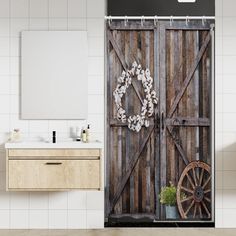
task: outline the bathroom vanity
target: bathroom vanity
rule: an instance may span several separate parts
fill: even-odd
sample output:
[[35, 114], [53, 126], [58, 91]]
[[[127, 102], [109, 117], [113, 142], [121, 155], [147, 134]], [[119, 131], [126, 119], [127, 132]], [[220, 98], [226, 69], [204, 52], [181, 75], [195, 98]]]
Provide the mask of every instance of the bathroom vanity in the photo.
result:
[[98, 142], [90, 143], [82, 143], [70, 142], [52, 144], [52, 143], [33, 142], [31, 143], [5, 143], [6, 153], [6, 189], [10, 191], [54, 191], [78, 189], [86, 189], [101, 190], [102, 186], [101, 176], [102, 158], [102, 144]]

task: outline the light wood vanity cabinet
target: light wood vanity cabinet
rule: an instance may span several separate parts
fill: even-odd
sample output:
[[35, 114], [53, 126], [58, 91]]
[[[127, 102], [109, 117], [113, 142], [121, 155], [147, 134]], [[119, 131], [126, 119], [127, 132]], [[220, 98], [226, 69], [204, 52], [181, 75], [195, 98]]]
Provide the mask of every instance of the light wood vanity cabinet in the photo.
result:
[[82, 189], [101, 189], [101, 149], [7, 149], [7, 190], [38, 191], [59, 190]]

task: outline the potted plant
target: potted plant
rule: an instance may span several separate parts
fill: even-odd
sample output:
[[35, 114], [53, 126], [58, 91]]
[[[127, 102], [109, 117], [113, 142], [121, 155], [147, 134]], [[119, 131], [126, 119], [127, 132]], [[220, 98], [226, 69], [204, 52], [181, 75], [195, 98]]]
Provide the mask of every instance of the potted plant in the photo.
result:
[[177, 190], [175, 186], [170, 182], [170, 186], [166, 186], [161, 188], [161, 191], [159, 196], [161, 205], [162, 204], [165, 205], [166, 217], [168, 219], [174, 219], [178, 218], [178, 216], [176, 204], [176, 192]]

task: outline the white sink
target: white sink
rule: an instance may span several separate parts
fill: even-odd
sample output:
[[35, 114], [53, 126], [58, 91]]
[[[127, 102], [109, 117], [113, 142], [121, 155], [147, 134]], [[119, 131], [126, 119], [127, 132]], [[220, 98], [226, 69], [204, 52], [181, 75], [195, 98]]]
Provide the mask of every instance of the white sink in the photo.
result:
[[27, 149], [35, 148], [40, 149], [50, 149], [59, 148], [63, 149], [70, 148], [78, 149], [89, 148], [103, 148], [103, 143], [99, 141], [94, 141], [87, 143], [72, 141], [74, 142], [59, 142], [55, 143], [39, 142], [8, 142], [5, 144], [5, 148], [8, 149], [22, 149], [20, 148]]

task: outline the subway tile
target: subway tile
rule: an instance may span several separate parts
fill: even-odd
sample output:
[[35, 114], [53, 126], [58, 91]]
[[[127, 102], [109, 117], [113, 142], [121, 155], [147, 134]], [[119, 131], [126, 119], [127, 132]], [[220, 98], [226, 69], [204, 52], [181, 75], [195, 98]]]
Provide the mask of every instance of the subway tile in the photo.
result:
[[11, 76], [10, 77], [10, 94], [12, 95], [16, 95], [20, 96], [20, 80], [19, 76], [13, 75]]
[[0, 191], [0, 210], [6, 210], [8, 209], [9, 211], [10, 207], [10, 199], [9, 192], [8, 192], [4, 190], [2, 191]]
[[223, 227], [226, 228], [235, 228], [236, 222], [236, 209], [223, 209]]
[[87, 23], [85, 18], [68, 18], [68, 30], [87, 30]]
[[32, 210], [45, 210], [49, 208], [49, 193], [47, 192], [30, 192], [29, 199], [29, 208]]
[[223, 208], [226, 209], [236, 209], [236, 200], [235, 202], [236, 194], [236, 190], [223, 190]]
[[10, 208], [13, 210], [19, 210], [28, 209], [29, 207], [29, 193], [27, 192], [11, 192], [10, 195]]
[[216, 190], [224, 188], [223, 187], [223, 171], [216, 171], [215, 174], [215, 182]]
[[9, 57], [0, 57], [0, 66], [1, 64], [0, 69], [0, 76], [7, 75], [9, 75], [10, 67], [9, 65], [10, 61]]
[[236, 16], [235, 7], [236, 9], [236, 4], [235, 0], [223, 0], [223, 16]]
[[8, 37], [10, 34], [10, 20], [7, 18], [0, 18], [0, 37]]
[[236, 180], [235, 182], [236, 176], [236, 171], [224, 171], [223, 174], [223, 186], [222, 186], [224, 190], [233, 190], [235, 189], [236, 191]]
[[49, 30], [58, 30], [60, 31], [67, 30], [67, 18], [50, 18], [49, 21]]
[[62, 210], [67, 209], [67, 206], [68, 196], [67, 192], [50, 192], [49, 195], [49, 209], [58, 209]]
[[19, 114], [20, 108], [20, 97], [17, 95], [10, 95], [10, 113], [13, 114]]
[[67, 210], [49, 210], [49, 229], [66, 229], [67, 227]]
[[9, 114], [10, 110], [9, 106], [10, 104], [10, 96], [8, 95], [0, 95], [0, 114]]
[[10, 210], [10, 229], [28, 229], [29, 227], [29, 211], [27, 210]]
[[10, 227], [10, 213], [9, 209], [5, 209], [5, 210], [0, 209], [0, 229], [9, 229]]
[[52, 132], [54, 130], [58, 133], [64, 133], [69, 134], [69, 132], [67, 122], [66, 120], [49, 120], [49, 132]]
[[235, 121], [236, 117], [236, 113], [224, 113], [223, 116], [223, 130], [226, 132], [233, 132], [231, 131], [235, 132], [236, 130], [236, 123]]
[[[88, 95], [88, 113], [91, 114], [103, 114], [104, 112], [104, 96], [102, 95]], [[95, 105], [96, 103], [96, 107]]]
[[104, 19], [87, 19], [87, 24], [88, 36], [91, 37], [103, 37], [104, 35]]
[[[90, 130], [93, 132], [101, 133], [104, 132], [104, 115], [102, 114], [89, 114], [88, 117], [88, 122], [90, 125]], [[92, 138], [91, 136], [90, 139]]]
[[234, 112], [235, 114], [236, 110], [236, 107], [234, 106], [232, 106], [232, 104], [235, 100], [236, 102], [236, 93], [234, 94], [224, 94], [223, 99], [223, 112], [225, 113], [229, 112], [230, 113]]
[[32, 30], [40, 30], [38, 31], [42, 30], [46, 30], [45, 31], [49, 29], [49, 20], [44, 18], [31, 18], [29, 24], [29, 29]]
[[30, 17], [37, 17], [39, 18], [44, 17], [48, 17], [48, 0], [30, 0]]
[[215, 14], [217, 17], [222, 16], [223, 12], [223, 8], [222, 10], [223, 6], [223, 0], [215, 0]]
[[32, 229], [47, 229], [49, 225], [48, 222], [48, 210], [29, 210], [29, 228]]
[[222, 74], [223, 72], [223, 56], [219, 56], [219, 54], [215, 59], [215, 73], [218, 74]]
[[87, 17], [90, 18], [104, 18], [105, 14], [105, 1], [103, 0], [87, 0]]
[[20, 38], [16, 37], [12, 37], [11, 39], [10, 37], [10, 56], [13, 57], [17, 57], [21, 56], [20, 51], [21, 51], [20, 48]]
[[223, 25], [222, 27], [223, 23], [222, 17], [216, 17], [215, 22], [215, 35], [218, 36], [218, 37], [223, 35]]
[[11, 114], [10, 117], [10, 130], [19, 129], [22, 134], [24, 133], [28, 133], [29, 131], [29, 124], [28, 120], [24, 120], [20, 119], [19, 114]]
[[104, 191], [87, 191], [87, 210], [104, 210]]
[[10, 4], [9, 0], [0, 0], [0, 17], [9, 17], [10, 13], [9, 15], [10, 11]]
[[10, 11], [11, 17], [28, 17], [29, 15], [28, 16], [29, 10], [29, 0], [11, 0], [11, 2], [10, 7], [11, 5]]
[[68, 223], [67, 228], [70, 229], [86, 229], [86, 210], [68, 210]]
[[85, 18], [86, 16], [87, 0], [68, 0], [68, 17], [72, 18], [76, 17], [74, 18]]
[[0, 37], [0, 57], [4, 57], [7, 56], [5, 57], [9, 56], [10, 49], [10, 45], [9, 38], [5, 37]]
[[104, 56], [104, 37], [89, 37], [88, 40], [89, 56]]
[[236, 75], [226, 75], [228, 76], [224, 76], [223, 85], [223, 93], [228, 94], [235, 94], [236, 96]]
[[224, 152], [223, 155], [223, 170], [235, 170], [236, 172], [236, 152]]
[[215, 128], [216, 132], [224, 131], [223, 130], [223, 114], [221, 113], [216, 113], [215, 116]]
[[228, 133], [224, 133], [223, 136], [223, 144], [222, 151], [236, 151], [236, 133], [234, 132], [226, 132]]
[[215, 227], [218, 228], [222, 228], [223, 226], [223, 209], [215, 209]]
[[222, 94], [217, 94], [215, 97], [215, 112], [219, 113], [217, 112], [223, 112], [223, 104], [224, 98]]
[[222, 209], [223, 207], [223, 190], [222, 189], [220, 190], [216, 190], [215, 193], [215, 208], [218, 209]]
[[50, 19], [52, 17], [58, 18], [56, 17], [67, 17], [67, 0], [49, 0], [49, 15]]
[[236, 17], [225, 17], [221, 18], [224, 20], [222, 21], [223, 27], [223, 34], [224, 38], [226, 36], [236, 36], [236, 28], [234, 27], [236, 23]]
[[82, 210], [86, 209], [86, 191], [71, 191], [69, 192], [68, 193], [68, 209], [75, 210]]
[[[7, 114], [0, 114], [0, 122], [1, 120], [0, 125], [0, 130], [1, 134], [3, 132], [9, 132], [10, 128], [9, 119], [9, 115]], [[1, 100], [1, 95], [0, 98]]]
[[221, 151], [217, 152], [216, 151], [215, 158], [215, 166], [216, 170], [222, 171], [223, 169], [223, 153], [225, 152], [219, 152]]
[[92, 95], [97, 94], [104, 94], [104, 77], [102, 76], [88, 76], [88, 94]]
[[224, 41], [222, 36], [216, 36], [215, 39], [215, 54], [216, 56], [221, 55], [223, 55], [223, 43]]
[[90, 229], [99, 229], [104, 228], [104, 210], [87, 210], [87, 228]]
[[8, 95], [10, 91], [10, 81], [9, 76], [0, 76], [0, 94], [3, 95]]
[[29, 29], [29, 20], [25, 18], [11, 18], [10, 21], [10, 30], [11, 28], [10, 35], [12, 37], [19, 37], [21, 36], [21, 32]]
[[18, 57], [11, 57], [10, 60], [10, 75], [20, 75], [20, 58]]
[[234, 74], [235, 72], [236, 56], [223, 56], [223, 72], [227, 74]]
[[102, 57], [89, 57], [88, 62], [88, 75], [91, 76], [103, 76], [104, 74], [104, 58]]
[[236, 45], [235, 47], [236, 36], [226, 37], [224, 35], [223, 42], [223, 55], [235, 56], [236, 54]]
[[30, 120], [29, 123], [29, 132], [32, 133], [47, 133], [48, 131], [48, 121], [46, 120]]

